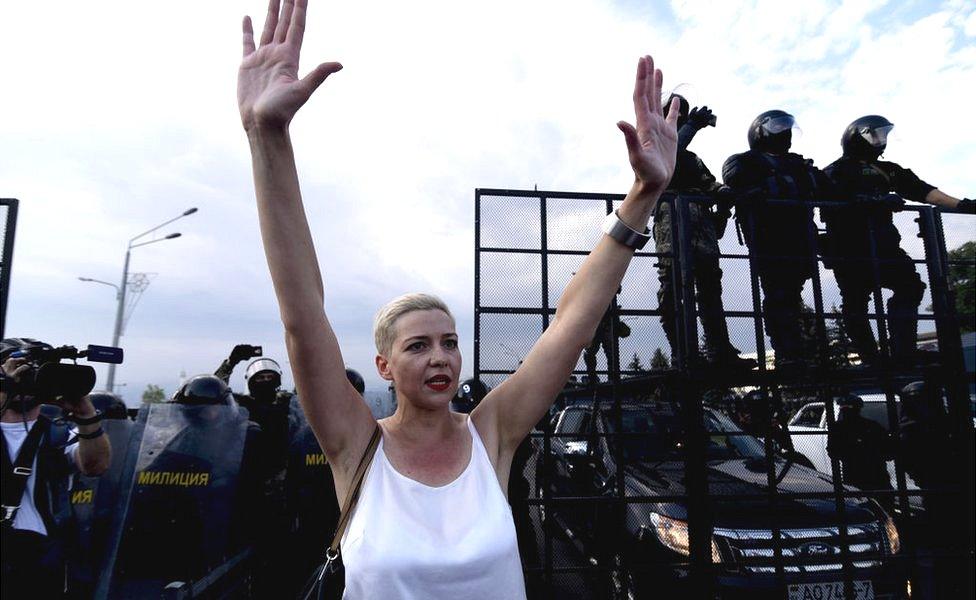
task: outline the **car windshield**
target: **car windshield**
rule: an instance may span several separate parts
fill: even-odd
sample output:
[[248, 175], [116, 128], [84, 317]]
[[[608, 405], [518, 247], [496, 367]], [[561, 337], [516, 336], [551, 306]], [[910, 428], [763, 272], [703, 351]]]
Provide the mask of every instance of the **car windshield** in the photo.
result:
[[[624, 432], [646, 434], [638, 436], [628, 435], [620, 438], [625, 460], [632, 461], [681, 460], [685, 444], [685, 435], [680, 413], [672, 405], [653, 404], [646, 407], [623, 407], [621, 418]], [[764, 458], [764, 447], [756, 438], [746, 435], [726, 417], [709, 409], [704, 410], [704, 424], [707, 432], [706, 451], [708, 460], [724, 460], [740, 458]], [[606, 413], [609, 432], [615, 432], [616, 424], [612, 414]], [[740, 435], [723, 435], [730, 433]]]

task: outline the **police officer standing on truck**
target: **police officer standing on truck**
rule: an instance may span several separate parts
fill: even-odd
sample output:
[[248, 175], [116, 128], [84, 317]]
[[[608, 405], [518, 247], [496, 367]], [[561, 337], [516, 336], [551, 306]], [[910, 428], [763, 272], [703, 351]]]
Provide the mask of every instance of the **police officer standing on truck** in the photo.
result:
[[[600, 383], [597, 373], [597, 356], [601, 346], [606, 357], [608, 377], [612, 381], [619, 373], [619, 347], [618, 338], [628, 338], [631, 332], [629, 327], [620, 318], [616, 313], [619, 308], [615, 295], [601, 319], [590, 343], [583, 351], [583, 358], [587, 371], [588, 385], [594, 386]], [[618, 287], [617, 294], [621, 292], [622, 288]]]
[[916, 349], [918, 310], [926, 287], [919, 276], [911, 259], [900, 246], [901, 237], [893, 222], [892, 214], [904, 205], [904, 199], [972, 213], [976, 204], [970, 199], [960, 200], [948, 195], [917, 177], [912, 171], [892, 162], [882, 161], [880, 157], [886, 148], [887, 138], [894, 125], [883, 116], [869, 115], [855, 120], [845, 130], [841, 139], [843, 155], [825, 169], [847, 207], [822, 209], [821, 214], [827, 230], [827, 243], [823, 253], [836, 257], [832, 265], [842, 298], [841, 310], [848, 335], [864, 364], [872, 365], [877, 362], [879, 352], [868, 318], [868, 303], [876, 282], [870, 239], [874, 239], [873, 254], [877, 260], [877, 284], [894, 292], [887, 304], [888, 327], [892, 357], [898, 366], [912, 367], [921, 359]]
[[[813, 207], [805, 203], [831, 193], [832, 183], [811, 161], [798, 154], [789, 152], [792, 142], [792, 131], [796, 124], [793, 116], [781, 110], [769, 110], [758, 115], [749, 127], [748, 135], [749, 151], [729, 157], [723, 166], [723, 180], [736, 194], [736, 218], [755, 261], [763, 297], [762, 309], [765, 326], [775, 352], [775, 363], [778, 370], [798, 371], [803, 367], [801, 324], [801, 292], [806, 281], [812, 277], [815, 261]], [[777, 202], [782, 199], [800, 201], [792, 204]]]
[[[692, 256], [686, 258], [691, 261], [699, 316], [705, 336], [707, 360], [712, 366], [751, 369], [756, 366], [755, 361], [739, 357], [740, 351], [730, 343], [723, 305], [718, 241], [723, 235], [731, 210], [730, 190], [719, 183], [698, 156], [687, 148], [697, 132], [706, 127], [715, 125], [715, 115], [705, 106], [689, 110], [689, 102], [681, 95], [673, 94], [663, 109], [666, 117], [673, 97], [679, 99], [678, 146], [675, 171], [666, 191], [680, 194], [703, 195], [718, 194], [718, 202], [714, 212], [709, 204], [689, 201], [688, 212], [690, 217], [687, 234], [691, 236]], [[662, 255], [658, 260], [660, 285], [658, 295], [661, 322], [673, 354], [677, 343], [676, 333], [675, 294], [672, 269], [673, 259]], [[653, 232], [657, 254], [669, 254], [673, 252], [671, 202], [658, 202], [654, 219]]]

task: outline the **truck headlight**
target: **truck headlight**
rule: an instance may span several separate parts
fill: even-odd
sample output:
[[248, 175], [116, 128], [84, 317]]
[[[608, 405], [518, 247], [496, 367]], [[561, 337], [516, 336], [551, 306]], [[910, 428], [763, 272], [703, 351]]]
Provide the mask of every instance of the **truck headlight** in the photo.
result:
[[[656, 513], [651, 511], [650, 516], [651, 526], [659, 541], [666, 547], [685, 556], [690, 556], [690, 545], [687, 522]], [[711, 541], [711, 559], [713, 563], [721, 563], [721, 557], [714, 537]]]
[[884, 521], [884, 530], [888, 542], [888, 546], [892, 554], [897, 554], [900, 550], [900, 540], [898, 531], [894, 522], [890, 516], [886, 515]]

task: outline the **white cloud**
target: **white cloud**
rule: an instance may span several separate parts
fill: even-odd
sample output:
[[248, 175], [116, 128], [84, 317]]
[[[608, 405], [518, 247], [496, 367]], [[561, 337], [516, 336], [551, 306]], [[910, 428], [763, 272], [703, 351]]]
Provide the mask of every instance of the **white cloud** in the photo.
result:
[[[302, 70], [321, 60], [341, 59], [347, 68], [328, 81], [294, 122], [293, 133], [309, 218], [326, 280], [328, 303], [349, 363], [364, 373], [371, 388], [385, 387], [373, 373], [369, 321], [386, 299], [419, 288], [442, 294], [460, 315], [461, 336], [470, 341], [473, 298], [473, 199], [476, 186], [625, 192], [630, 174], [616, 120], [631, 118], [630, 94], [636, 56], [652, 51], [665, 71], [667, 86], [690, 81], [719, 116], [719, 128], [703, 132], [693, 147], [717, 174], [726, 156], [745, 148], [745, 128], [757, 112], [779, 106], [795, 112], [805, 132], [795, 149], [824, 165], [837, 157], [840, 130], [861, 113], [883, 112], [897, 124], [901, 141], [888, 154], [950, 193], [971, 196], [976, 185], [972, 169], [976, 122], [953, 111], [970, 97], [976, 76], [975, 13], [966, 2], [949, 2], [908, 23], [890, 19], [888, 6], [868, 1], [781, 3], [672, 1], [675, 22], [649, 23], [646, 16], [603, 0], [516, 2], [337, 3], [312, 0]], [[236, 342], [256, 342], [283, 359], [277, 312], [258, 236], [247, 152], [234, 101], [242, 13], [262, 20], [265, 8], [261, 0], [150, 4], [116, 1], [86, 4], [67, 1], [7, 6], [0, 30], [7, 92], [1, 96], [0, 194], [22, 199], [7, 331], [65, 343], [107, 342], [114, 312], [112, 291], [76, 281], [78, 275], [117, 281], [126, 239], [194, 205], [200, 212], [171, 226], [184, 237], [133, 251], [133, 271], [159, 272], [131, 319], [120, 380], [174, 387], [179, 373], [212, 369]], [[950, 243], [972, 235], [961, 222], [949, 227]], [[467, 367], [472, 364], [470, 342], [464, 348]]]

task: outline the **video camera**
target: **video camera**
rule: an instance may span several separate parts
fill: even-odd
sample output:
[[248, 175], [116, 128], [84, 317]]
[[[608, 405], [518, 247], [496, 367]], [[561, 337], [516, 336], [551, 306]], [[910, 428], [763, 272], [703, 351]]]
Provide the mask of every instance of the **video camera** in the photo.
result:
[[[30, 368], [15, 380], [8, 374], [3, 375], [3, 387], [8, 396], [18, 395], [35, 397], [44, 400], [61, 397], [78, 398], [86, 395], [93, 389], [96, 380], [95, 369], [90, 366], [77, 364], [77, 360], [83, 358], [91, 362], [118, 364], [123, 363], [123, 349], [113, 347], [90, 345], [84, 351], [72, 346], [53, 347], [48, 344], [25, 338], [21, 338], [15, 341], [19, 347], [10, 352], [3, 352], [5, 358], [25, 358]], [[4, 340], [5, 350], [9, 349], [8, 343], [16, 340]], [[64, 363], [65, 359], [73, 363]]]

